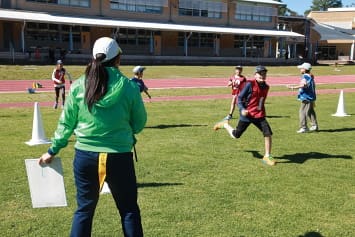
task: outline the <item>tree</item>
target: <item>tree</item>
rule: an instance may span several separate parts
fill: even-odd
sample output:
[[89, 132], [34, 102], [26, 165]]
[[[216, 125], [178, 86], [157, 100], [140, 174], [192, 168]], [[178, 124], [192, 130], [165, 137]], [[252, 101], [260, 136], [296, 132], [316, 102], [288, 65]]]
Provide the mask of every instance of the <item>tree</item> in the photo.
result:
[[342, 1], [340, 0], [313, 0], [312, 3], [311, 10], [314, 11], [327, 11], [328, 8], [338, 8], [342, 7]]
[[[281, 5], [283, 6], [279, 7], [278, 11], [278, 15], [281, 16], [297, 16], [297, 12], [293, 11], [285, 6], [286, 5]], [[282, 0], [277, 0], [278, 2], [282, 2]]]

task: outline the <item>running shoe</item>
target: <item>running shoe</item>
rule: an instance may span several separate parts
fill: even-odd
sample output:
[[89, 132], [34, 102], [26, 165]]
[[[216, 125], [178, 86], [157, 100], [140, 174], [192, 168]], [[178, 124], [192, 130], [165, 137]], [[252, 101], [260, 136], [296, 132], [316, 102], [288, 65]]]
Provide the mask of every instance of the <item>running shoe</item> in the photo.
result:
[[277, 165], [276, 164], [276, 162], [272, 156], [264, 156], [262, 160], [264, 164], [271, 166]]
[[306, 128], [301, 128], [296, 132], [299, 133], [304, 133], [308, 132], [308, 129]]
[[225, 124], [228, 124], [228, 120], [223, 120], [219, 122], [214, 125], [213, 129], [216, 131], [220, 129], [221, 129], [225, 128]]

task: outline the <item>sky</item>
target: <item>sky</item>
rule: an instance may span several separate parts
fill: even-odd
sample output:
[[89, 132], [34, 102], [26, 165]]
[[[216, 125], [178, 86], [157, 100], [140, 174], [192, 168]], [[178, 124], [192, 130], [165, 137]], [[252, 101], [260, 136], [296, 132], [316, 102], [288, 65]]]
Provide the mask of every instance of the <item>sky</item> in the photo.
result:
[[[312, 4], [312, 0], [282, 0], [283, 3], [287, 4], [287, 7], [292, 10], [296, 12], [300, 15], [303, 15], [304, 12], [309, 9]], [[355, 4], [355, 0], [342, 0], [342, 2], [343, 6], [350, 5], [353, 3]]]

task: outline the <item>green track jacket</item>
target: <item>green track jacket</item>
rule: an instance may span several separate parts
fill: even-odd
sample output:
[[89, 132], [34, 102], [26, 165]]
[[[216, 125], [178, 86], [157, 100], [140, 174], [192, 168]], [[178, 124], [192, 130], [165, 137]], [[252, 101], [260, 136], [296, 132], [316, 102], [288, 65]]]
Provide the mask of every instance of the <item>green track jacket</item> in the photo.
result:
[[57, 128], [52, 139], [52, 144], [50, 149], [56, 154], [68, 144], [68, 140], [74, 131], [76, 138], [75, 148], [86, 151], [103, 152], [115, 152], [119, 153], [131, 151], [135, 141], [134, 135], [140, 132], [146, 124], [147, 116], [143, 101], [139, 89], [136, 84], [123, 75], [116, 67], [106, 67], [109, 76], [108, 89], [106, 95], [94, 105], [90, 113], [84, 100], [85, 92], [85, 75], [82, 76], [72, 84], [69, 95], [59, 120]]

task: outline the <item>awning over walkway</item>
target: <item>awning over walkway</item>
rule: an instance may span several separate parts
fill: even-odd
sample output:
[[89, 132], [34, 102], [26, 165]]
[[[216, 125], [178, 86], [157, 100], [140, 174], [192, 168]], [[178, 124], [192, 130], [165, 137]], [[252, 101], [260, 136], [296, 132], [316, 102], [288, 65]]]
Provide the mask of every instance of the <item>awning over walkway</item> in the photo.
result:
[[303, 38], [304, 36], [295, 32], [259, 29], [245, 28], [221, 27], [209, 26], [187, 25], [179, 24], [157, 23], [152, 22], [130, 21], [118, 20], [107, 18], [99, 18], [77, 17], [39, 12], [34, 12], [2, 9], [1, 9], [0, 10], [0, 20], [7, 20], [29, 22], [35, 22], [57, 24], [79, 25], [83, 26], [106, 27], [120, 28], [121, 27], [127, 28], [144, 29], [163, 31], [195, 32], [204, 33], [229, 34], [266, 36], [294, 38]]
[[320, 40], [323, 41], [336, 41], [346, 43], [352, 43], [355, 39], [355, 35], [352, 35], [347, 32], [341, 32], [339, 28], [335, 28], [335, 27], [320, 23], [315, 23], [313, 27], [314, 30], [319, 33], [321, 37]]

